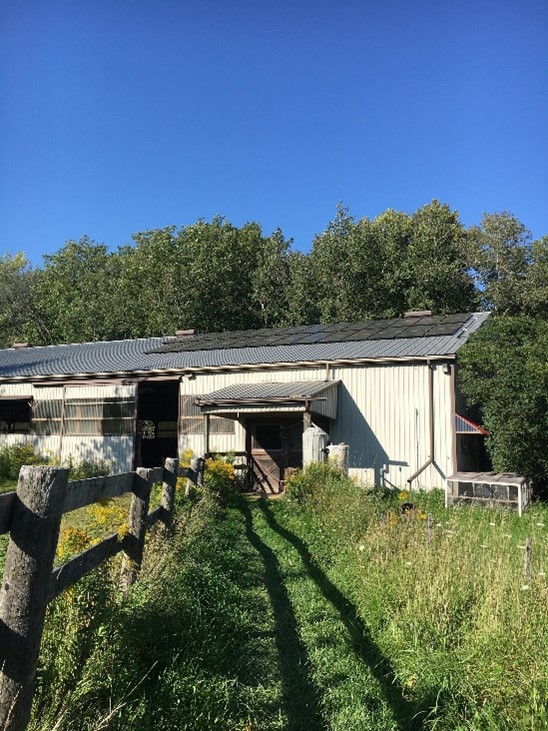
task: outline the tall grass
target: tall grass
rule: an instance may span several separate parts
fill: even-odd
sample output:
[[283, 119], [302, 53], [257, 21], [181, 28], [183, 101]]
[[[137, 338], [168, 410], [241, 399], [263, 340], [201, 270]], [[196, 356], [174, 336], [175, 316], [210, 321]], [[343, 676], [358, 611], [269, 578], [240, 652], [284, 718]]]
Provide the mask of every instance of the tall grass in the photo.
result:
[[[415, 511], [403, 515], [398, 495], [365, 490], [330, 468], [317, 465], [289, 485], [289, 502], [275, 508], [281, 521], [303, 539], [316, 562], [355, 605], [383, 655], [388, 658], [405, 696], [419, 709], [424, 729], [548, 729], [548, 628], [546, 624], [548, 556], [548, 509], [538, 504], [520, 518], [513, 512], [468, 507], [445, 510], [441, 493], [402, 495], [415, 504]], [[524, 584], [524, 541], [527, 534], [534, 540], [531, 581]], [[428, 531], [427, 513], [433, 516], [433, 529]]]
[[278, 709], [279, 679], [275, 645], [270, 636], [270, 608], [266, 599], [260, 562], [245, 537], [245, 522], [240, 510], [226, 510], [218, 495], [206, 494], [195, 504], [185, 500], [178, 510], [175, 535], [167, 543], [150, 537], [146, 550], [146, 560], [138, 582], [123, 596], [116, 589], [119, 567], [116, 561], [75, 585], [50, 605], [41, 653], [31, 731], [95, 731], [99, 729], [152, 731], [217, 729], [221, 731], [274, 731], [284, 728], [283, 716]]

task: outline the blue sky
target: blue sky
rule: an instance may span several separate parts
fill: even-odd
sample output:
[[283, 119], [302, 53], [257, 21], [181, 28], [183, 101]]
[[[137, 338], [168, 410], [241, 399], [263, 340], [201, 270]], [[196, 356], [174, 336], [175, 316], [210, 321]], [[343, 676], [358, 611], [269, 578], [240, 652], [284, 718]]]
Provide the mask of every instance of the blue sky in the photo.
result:
[[411, 212], [436, 198], [458, 210], [465, 225], [479, 224], [483, 212], [510, 210], [538, 237], [548, 234], [548, 8], [546, 0], [484, 0], [452, 2], [424, 0], [75, 0], [0, 0], [0, 255], [22, 250], [38, 265], [43, 255], [84, 234], [113, 248], [131, 241], [133, 232], [174, 224], [180, 226], [221, 213], [238, 226], [249, 220], [260, 221], [266, 234], [278, 227], [304, 251], [335, 215], [337, 203], [343, 202], [355, 217], [372, 217], [389, 208]]

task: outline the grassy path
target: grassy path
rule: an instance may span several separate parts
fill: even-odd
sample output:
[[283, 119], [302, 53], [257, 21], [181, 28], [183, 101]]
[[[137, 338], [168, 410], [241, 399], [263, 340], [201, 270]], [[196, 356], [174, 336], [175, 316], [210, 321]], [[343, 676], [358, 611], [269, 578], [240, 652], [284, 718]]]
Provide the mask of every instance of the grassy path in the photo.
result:
[[393, 731], [409, 728], [409, 713], [390, 667], [360, 621], [352, 605], [313, 562], [305, 545], [279, 521], [275, 504], [238, 499], [229, 508], [204, 498], [183, 521], [168, 550], [161, 544], [149, 546], [141, 579], [126, 596], [112, 591], [109, 576], [101, 572], [90, 576], [50, 606], [42, 648], [31, 731], [100, 731], [343, 731]]
[[276, 508], [263, 500], [244, 507], [248, 540], [261, 556], [276, 627], [279, 662], [286, 685], [283, 696], [288, 719], [287, 729], [327, 729], [334, 731], [377, 731], [413, 728], [413, 710], [407, 706], [389, 663], [378, 648], [352, 605], [319, 567], [315, 565], [305, 544], [276, 518]]

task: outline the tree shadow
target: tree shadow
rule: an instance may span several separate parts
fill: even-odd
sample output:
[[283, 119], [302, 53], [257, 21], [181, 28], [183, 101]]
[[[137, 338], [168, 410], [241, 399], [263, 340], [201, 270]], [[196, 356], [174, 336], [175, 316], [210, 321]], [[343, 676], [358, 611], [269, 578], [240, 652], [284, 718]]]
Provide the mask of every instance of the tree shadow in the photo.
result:
[[262, 558], [264, 566], [264, 581], [272, 606], [274, 621], [274, 637], [277, 650], [282, 686], [283, 705], [288, 718], [287, 731], [325, 731], [327, 728], [321, 714], [318, 694], [310, 676], [308, 653], [299, 636], [297, 621], [287, 592], [278, 560], [273, 550], [264, 543], [253, 528], [251, 509], [248, 504], [242, 503], [242, 511], [244, 515], [246, 528], [246, 537]]
[[309, 575], [317, 585], [324, 597], [336, 610], [349, 635], [355, 655], [367, 664], [380, 687], [386, 702], [388, 703], [401, 730], [410, 731], [418, 730], [423, 726], [419, 717], [421, 709], [417, 705], [406, 700], [404, 694], [404, 689], [399, 682], [389, 661], [372, 638], [368, 629], [360, 617], [356, 608], [332, 582], [313, 560], [308, 548], [302, 540], [277, 522], [266, 500], [259, 500], [259, 506], [270, 528], [287, 541], [297, 550]]

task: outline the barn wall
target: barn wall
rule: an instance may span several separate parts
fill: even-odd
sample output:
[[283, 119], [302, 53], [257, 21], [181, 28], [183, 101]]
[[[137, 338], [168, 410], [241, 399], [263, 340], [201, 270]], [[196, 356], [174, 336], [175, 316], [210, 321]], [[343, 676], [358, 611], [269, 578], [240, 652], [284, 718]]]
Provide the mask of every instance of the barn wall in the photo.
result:
[[[428, 364], [405, 364], [356, 366], [333, 369], [333, 377], [341, 379], [343, 383], [339, 390], [339, 405], [338, 418], [331, 437], [334, 442], [343, 441], [350, 445], [350, 473], [368, 484], [381, 484], [403, 488], [407, 487], [407, 480], [413, 473], [427, 462], [430, 455], [429, 391]], [[413, 483], [413, 488], [443, 486], [445, 477], [453, 471], [452, 444], [452, 423], [451, 376], [445, 373], [443, 365], [433, 365], [434, 416], [434, 464], [427, 468]]]
[[[326, 368], [321, 366], [311, 368], [297, 369], [258, 370], [224, 373], [199, 374], [194, 378], [190, 379], [184, 378], [181, 384], [181, 394], [196, 396], [207, 394], [230, 385], [240, 383], [287, 382], [307, 380], [323, 380], [326, 376]], [[245, 451], [245, 429], [241, 423], [235, 421], [235, 434], [231, 435], [210, 434], [210, 452]], [[190, 450], [199, 455], [204, 453], [204, 440], [203, 433], [198, 434], [180, 434], [179, 441], [179, 453], [181, 454], [186, 450]]]
[[[408, 478], [420, 467], [426, 463], [430, 455], [429, 394], [428, 364], [403, 363], [386, 365], [360, 365], [332, 367], [329, 376], [331, 380], [339, 380], [337, 421], [333, 422], [330, 436], [333, 443], [344, 442], [350, 445], [350, 474], [364, 483], [406, 488]], [[454, 472], [452, 431], [453, 427], [452, 380], [441, 363], [433, 367], [434, 419], [434, 464], [427, 468], [413, 483], [413, 488], [443, 487], [446, 476]], [[323, 380], [326, 376], [325, 366], [308, 368], [270, 370], [197, 375], [192, 380], [184, 379], [181, 386], [183, 394], [202, 395], [232, 384], [277, 381]], [[210, 435], [210, 451], [243, 451], [245, 447], [245, 430], [237, 422], [235, 435]], [[195, 454], [202, 454], [204, 447], [203, 433], [180, 436], [180, 450], [192, 449]]]
[[[133, 469], [134, 443], [134, 436], [100, 436], [96, 435], [84, 436], [21, 434], [0, 434], [0, 444], [11, 444], [29, 442], [33, 444], [36, 450], [43, 454], [58, 458], [61, 445], [61, 461], [66, 462], [70, 457], [75, 461], [96, 461], [101, 460], [110, 463], [112, 473], [129, 471]], [[75, 399], [136, 398], [136, 385], [94, 385], [70, 386], [66, 387], [66, 400]], [[0, 397], [31, 397], [35, 400], [63, 399], [63, 386], [34, 386], [30, 384], [0, 384]]]

